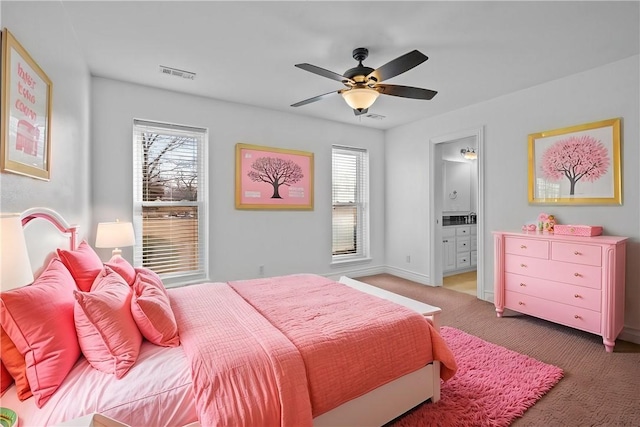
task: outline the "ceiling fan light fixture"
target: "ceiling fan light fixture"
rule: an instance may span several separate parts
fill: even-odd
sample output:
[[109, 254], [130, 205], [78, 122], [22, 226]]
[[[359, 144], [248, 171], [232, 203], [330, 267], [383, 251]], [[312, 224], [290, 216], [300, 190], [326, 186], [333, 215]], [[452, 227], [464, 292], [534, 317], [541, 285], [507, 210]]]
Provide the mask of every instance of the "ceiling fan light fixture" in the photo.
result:
[[477, 154], [474, 148], [466, 147], [468, 148], [462, 148], [460, 152], [463, 157], [468, 160], [476, 160], [477, 158]]
[[380, 93], [373, 89], [363, 88], [352, 88], [354, 89], [347, 90], [341, 93], [342, 96], [348, 105], [352, 108], [357, 110], [361, 110], [368, 109], [375, 101]]

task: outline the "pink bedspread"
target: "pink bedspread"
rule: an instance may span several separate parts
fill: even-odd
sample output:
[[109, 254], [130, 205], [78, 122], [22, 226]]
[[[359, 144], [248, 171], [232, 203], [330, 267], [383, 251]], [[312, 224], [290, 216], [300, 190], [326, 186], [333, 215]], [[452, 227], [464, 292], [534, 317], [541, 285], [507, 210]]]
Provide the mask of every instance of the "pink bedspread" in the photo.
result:
[[452, 376], [457, 368], [454, 357], [444, 341], [425, 318], [416, 312], [402, 306], [356, 290], [323, 277], [309, 274], [231, 282], [229, 284], [258, 311], [293, 342], [303, 357], [309, 383], [313, 417], [318, 416], [350, 400], [368, 392], [401, 376], [416, 370], [435, 360], [441, 360], [441, 378], [446, 380]]
[[313, 418], [435, 360], [441, 360], [441, 378], [446, 380], [455, 373], [456, 365], [452, 353], [431, 325], [420, 314], [401, 306], [355, 290], [320, 276], [310, 275], [294, 275], [275, 278], [189, 286], [170, 290], [171, 304], [177, 320], [182, 344], [191, 365], [195, 399], [201, 426], [310, 426]]
[[229, 287], [223, 284], [202, 284], [175, 289], [170, 293], [171, 305], [177, 320], [182, 345], [191, 365], [194, 393], [200, 424], [206, 426], [311, 426], [312, 420], [304, 362], [294, 345]]

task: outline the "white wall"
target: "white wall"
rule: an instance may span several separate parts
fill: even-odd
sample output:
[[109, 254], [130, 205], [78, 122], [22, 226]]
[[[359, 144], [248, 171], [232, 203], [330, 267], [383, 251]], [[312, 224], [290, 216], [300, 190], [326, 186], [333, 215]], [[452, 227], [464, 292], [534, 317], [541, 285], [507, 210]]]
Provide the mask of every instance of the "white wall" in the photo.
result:
[[[384, 135], [382, 131], [324, 121], [301, 116], [172, 92], [100, 78], [92, 78], [92, 198], [94, 227], [98, 222], [132, 217], [132, 120], [138, 118], [209, 128], [209, 172], [208, 181], [209, 205], [210, 278], [215, 281], [259, 277], [259, 265], [265, 265], [265, 276], [302, 272], [336, 275], [346, 272], [365, 274], [381, 272], [384, 264]], [[258, 211], [236, 210], [234, 205], [235, 161], [235, 144], [239, 142], [313, 152], [315, 165], [315, 194], [313, 211]], [[367, 148], [370, 156], [371, 240], [371, 261], [355, 265], [331, 267], [331, 144]], [[131, 248], [122, 254], [131, 260]]]
[[49, 77], [53, 84], [51, 130], [51, 178], [49, 182], [9, 173], [0, 173], [0, 212], [20, 212], [35, 206], [42, 206], [54, 209], [60, 213], [69, 221], [80, 225], [80, 236], [85, 236], [89, 229], [90, 210], [89, 199], [90, 176], [89, 171], [89, 128], [90, 78], [89, 71], [66, 20], [65, 12], [59, 2], [25, 2], [3, 1], [0, 5], [1, 25], [9, 30]]
[[[608, 65], [481, 103], [450, 113], [416, 122], [387, 131], [385, 142], [386, 156], [386, 265], [429, 283], [432, 269], [428, 262], [429, 222], [435, 219], [429, 217], [429, 140], [434, 137], [483, 126], [485, 130], [484, 152], [480, 153], [479, 160], [484, 162], [485, 211], [480, 213], [485, 221], [484, 250], [484, 290], [493, 291], [493, 230], [519, 230], [522, 224], [543, 212], [552, 213], [563, 223], [603, 225], [607, 234], [631, 237], [627, 244], [625, 332], [640, 338], [640, 203], [639, 100], [639, 55]], [[612, 118], [623, 117], [622, 144], [623, 206], [551, 206], [529, 205], [527, 192], [528, 178], [527, 134]], [[406, 263], [406, 254], [412, 254], [410, 265]]]

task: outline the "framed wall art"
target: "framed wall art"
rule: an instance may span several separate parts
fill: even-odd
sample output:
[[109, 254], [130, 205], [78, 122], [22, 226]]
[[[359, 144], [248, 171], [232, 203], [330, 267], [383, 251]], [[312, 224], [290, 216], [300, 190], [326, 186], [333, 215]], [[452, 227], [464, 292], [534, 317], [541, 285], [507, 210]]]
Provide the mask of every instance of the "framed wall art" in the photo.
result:
[[52, 83], [44, 72], [6, 28], [1, 33], [2, 53], [2, 79], [0, 89], [1, 106], [0, 159], [0, 171], [24, 175], [43, 180], [50, 180], [51, 129]]
[[300, 210], [313, 210], [313, 190], [314, 158], [313, 153], [308, 152], [259, 146], [239, 143], [236, 146], [236, 172], [235, 205], [237, 209], [277, 209]]
[[620, 118], [606, 120], [532, 134], [528, 138], [529, 181], [528, 185], [529, 203], [534, 204], [578, 205], [595, 205], [622, 204]]

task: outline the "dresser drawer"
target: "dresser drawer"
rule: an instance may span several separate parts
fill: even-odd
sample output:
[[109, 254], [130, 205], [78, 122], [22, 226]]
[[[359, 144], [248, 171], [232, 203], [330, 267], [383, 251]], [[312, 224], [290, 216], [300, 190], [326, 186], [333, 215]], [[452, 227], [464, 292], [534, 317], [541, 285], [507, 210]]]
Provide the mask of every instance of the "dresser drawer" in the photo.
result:
[[505, 272], [513, 273], [526, 276], [542, 278], [548, 278], [549, 276], [548, 272], [550, 261], [546, 259], [533, 258], [529, 257], [507, 254], [505, 257]]
[[468, 252], [472, 249], [470, 249], [471, 245], [470, 241], [470, 237], [456, 237], [456, 244], [457, 252]]
[[598, 246], [584, 245], [576, 243], [552, 242], [551, 251], [551, 258], [554, 260], [582, 264], [596, 266], [601, 266], [601, 247]]
[[540, 240], [512, 237], [505, 237], [505, 253], [545, 259], [549, 259], [549, 242], [544, 240]]
[[558, 302], [569, 305], [583, 308], [598, 312], [601, 311], [601, 290], [550, 281], [538, 278], [523, 276], [511, 273], [505, 273], [505, 287], [507, 291], [511, 291], [538, 297], [546, 300]]
[[505, 307], [523, 313], [593, 333], [600, 333], [601, 327], [601, 318], [600, 313], [586, 309], [572, 306], [516, 292], [505, 291]]
[[549, 269], [545, 273], [545, 278], [559, 282], [568, 283], [580, 286], [597, 289], [601, 289], [602, 273], [602, 269], [599, 267], [555, 261], [549, 261]]
[[470, 258], [470, 252], [469, 252], [462, 254], [458, 254], [457, 257], [456, 268], [460, 269], [461, 268], [471, 267], [469, 266], [471, 265]]
[[456, 235], [459, 236], [466, 236], [470, 235], [470, 226], [462, 226], [460, 227], [456, 227]]

